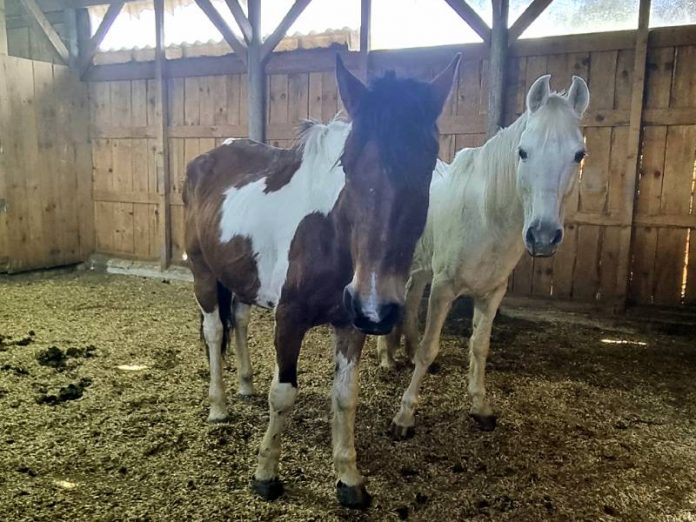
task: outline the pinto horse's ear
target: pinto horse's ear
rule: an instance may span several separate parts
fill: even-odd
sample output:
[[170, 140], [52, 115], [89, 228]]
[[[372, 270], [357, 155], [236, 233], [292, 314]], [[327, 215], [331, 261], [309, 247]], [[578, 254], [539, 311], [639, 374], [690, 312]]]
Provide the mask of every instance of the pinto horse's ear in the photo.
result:
[[367, 90], [366, 86], [346, 68], [340, 55], [336, 54], [336, 72], [339, 94], [348, 113], [353, 118]]
[[536, 112], [539, 108], [545, 104], [550, 94], [550, 81], [551, 75], [547, 74], [540, 77], [534, 82], [528, 92], [526, 100], [527, 110], [531, 113]]
[[449, 94], [455, 78], [457, 78], [459, 64], [461, 59], [461, 53], [458, 53], [452, 60], [449, 65], [430, 82], [431, 89], [435, 97], [437, 114], [435, 115], [436, 119], [441, 113]]
[[588, 87], [584, 79], [578, 76], [573, 76], [571, 85], [566, 96], [569, 102], [578, 116], [582, 117], [589, 105], [590, 99], [590, 95]]

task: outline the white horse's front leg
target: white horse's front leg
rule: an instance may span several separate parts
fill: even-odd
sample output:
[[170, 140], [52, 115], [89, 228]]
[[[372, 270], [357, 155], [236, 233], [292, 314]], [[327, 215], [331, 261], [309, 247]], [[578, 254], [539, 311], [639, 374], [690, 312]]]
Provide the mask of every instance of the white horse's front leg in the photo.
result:
[[419, 391], [423, 378], [426, 374], [429, 367], [439, 352], [440, 338], [441, 331], [452, 304], [457, 295], [450, 280], [439, 279], [436, 277], [433, 282], [429, 303], [424, 335], [414, 357], [415, 367], [409, 386], [403, 395], [400, 410], [394, 418], [390, 428], [390, 432], [393, 438], [398, 440], [406, 438], [413, 434], [415, 422], [415, 409], [417, 404]]
[[350, 327], [348, 328], [335, 328], [335, 374], [332, 392], [332, 408], [333, 412], [332, 433], [334, 467], [338, 477], [337, 496], [340, 503], [345, 507], [362, 509], [370, 506], [371, 498], [364, 485], [365, 480], [357, 468], [354, 439], [355, 417], [359, 391], [358, 374], [358, 366], [365, 339], [365, 335]]
[[470, 413], [481, 429], [485, 431], [491, 431], [495, 428], [496, 420], [486, 396], [485, 379], [486, 362], [489, 351], [492, 326], [497, 310], [506, 291], [507, 284], [500, 286], [484, 298], [474, 298], [474, 311], [472, 327], [472, 334], [469, 344], [469, 376], [468, 391], [472, 402]]
[[239, 395], [246, 397], [252, 396], [254, 392], [253, 381], [253, 372], [250, 360], [248, 345], [248, 327], [250, 316], [251, 306], [243, 303], [235, 302], [234, 305], [235, 329], [235, 348], [237, 359], [239, 378]]
[[431, 278], [431, 273], [419, 270], [411, 274], [406, 286], [406, 295], [403, 318], [401, 324], [386, 336], [378, 337], [377, 348], [381, 368], [392, 368], [396, 365], [394, 357], [397, 350], [403, 333], [405, 340], [405, 352], [408, 359], [412, 361], [417, 348], [419, 335], [418, 328], [418, 319], [421, 301], [424, 290]]

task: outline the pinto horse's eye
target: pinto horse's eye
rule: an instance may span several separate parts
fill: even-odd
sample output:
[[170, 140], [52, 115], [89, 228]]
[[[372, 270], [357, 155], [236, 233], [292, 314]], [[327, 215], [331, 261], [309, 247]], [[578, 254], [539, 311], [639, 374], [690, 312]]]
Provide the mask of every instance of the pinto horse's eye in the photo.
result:
[[524, 149], [520, 148], [518, 151], [519, 156], [521, 160], [525, 160], [528, 158], [528, 154], [527, 153]]
[[576, 163], [580, 163], [585, 157], [586, 156], [586, 152], [583, 150], [581, 151], [576, 152], [574, 159], [574, 160]]

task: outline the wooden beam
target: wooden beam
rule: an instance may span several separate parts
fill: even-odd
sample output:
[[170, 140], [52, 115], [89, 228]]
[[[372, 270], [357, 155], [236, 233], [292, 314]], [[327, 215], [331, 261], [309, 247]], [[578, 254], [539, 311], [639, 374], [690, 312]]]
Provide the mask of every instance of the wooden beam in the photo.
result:
[[490, 138], [495, 135], [503, 124], [505, 93], [505, 76], [507, 56], [507, 24], [509, 8], [509, 0], [492, 0], [493, 14], [493, 24], [491, 35], [488, 102], [487, 125], [487, 136]]
[[261, 26], [261, 11], [260, 0], [248, 0], [248, 8], [249, 20], [252, 30], [252, 38], [248, 48], [247, 73], [248, 113], [248, 138], [261, 142], [265, 141], [265, 124], [266, 120], [265, 107], [265, 101], [266, 95], [264, 63], [262, 59]]
[[551, 3], [554, 0], [533, 0], [532, 2], [518, 18], [508, 30], [508, 42], [510, 44], [519, 38], [524, 32], [543, 12]]
[[7, 36], [6, 23], [5, 0], [0, 0], [0, 56], [8, 54], [8, 43]]
[[34, 27], [44, 34], [51, 44], [53, 48], [64, 63], [68, 64], [70, 60], [70, 54], [67, 48], [35, 0], [19, 0], [29, 18], [32, 25]]
[[285, 16], [273, 32], [263, 43], [261, 50], [261, 60], [264, 61], [275, 48], [292, 25], [297, 19], [311, 1], [312, 0], [295, 0], [294, 4], [290, 8]]
[[489, 42], [491, 37], [491, 31], [487, 24], [473, 8], [467, 4], [466, 0], [445, 0], [450, 7], [482, 38], [485, 42]]
[[225, 0], [232, 14], [235, 19], [242, 34], [247, 45], [251, 40], [251, 26], [248, 19], [243, 10], [238, 0]]
[[245, 43], [239, 40], [216, 9], [209, 0], [195, 0], [197, 5], [201, 8], [226, 41], [243, 62], [246, 61], [247, 47]]
[[80, 65], [80, 76], [83, 78], [92, 65], [93, 58], [99, 46], [102, 42], [118, 15], [121, 11], [124, 4], [124, 0], [117, 0], [110, 4], [104, 17], [95, 34], [86, 44], [81, 56]]
[[[633, 80], [632, 86], [626, 162], [623, 191], [623, 198], [626, 215], [631, 217], [632, 222], [635, 221], [635, 200], [639, 174], [640, 160], [641, 137], [649, 31], [649, 21], [651, 0], [640, 0], [639, 9], [639, 25], [636, 35], [634, 57]], [[616, 289], [616, 309], [620, 311], [625, 310], [628, 291], [631, 257], [632, 235], [634, 227], [630, 227], [621, 231], [619, 239], [619, 252], [617, 258]]]
[[371, 0], [361, 0], [361, 13], [360, 34], [359, 51], [361, 59], [360, 62], [362, 76], [364, 80], [368, 80], [369, 62], [369, 56], [371, 45]]
[[165, 72], [166, 63], [164, 47], [164, 0], [154, 0], [156, 44], [155, 55], [155, 71], [156, 93], [155, 105], [156, 145], [155, 163], [159, 200], [159, 224], [160, 266], [163, 271], [168, 267], [171, 261], [171, 215], [169, 202], [170, 192], [170, 178], [167, 127], [168, 129], [168, 111], [166, 71]]
[[77, 12], [75, 9], [67, 8], [63, 12], [63, 21], [65, 28], [65, 32], [67, 39], [67, 46], [69, 53], [69, 66], [73, 68], [77, 67], [79, 56], [78, 31], [77, 24]]

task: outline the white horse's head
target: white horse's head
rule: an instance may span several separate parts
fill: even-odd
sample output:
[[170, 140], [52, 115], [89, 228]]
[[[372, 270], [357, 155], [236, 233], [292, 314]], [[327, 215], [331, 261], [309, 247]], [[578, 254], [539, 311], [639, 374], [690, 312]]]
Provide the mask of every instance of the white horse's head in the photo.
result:
[[521, 136], [518, 151], [517, 184], [524, 210], [523, 240], [527, 250], [532, 256], [551, 256], [563, 239], [564, 204], [574, 185], [579, 166], [586, 153], [580, 126], [580, 120], [589, 104], [589, 90], [583, 78], [574, 76], [567, 95], [552, 93], [550, 89], [550, 75], [544, 75], [536, 80], [527, 94], [527, 125]]

